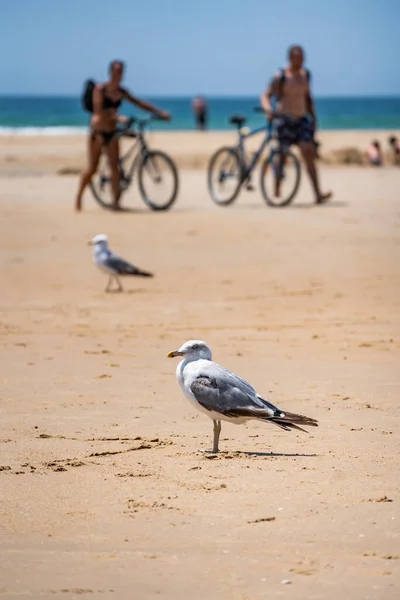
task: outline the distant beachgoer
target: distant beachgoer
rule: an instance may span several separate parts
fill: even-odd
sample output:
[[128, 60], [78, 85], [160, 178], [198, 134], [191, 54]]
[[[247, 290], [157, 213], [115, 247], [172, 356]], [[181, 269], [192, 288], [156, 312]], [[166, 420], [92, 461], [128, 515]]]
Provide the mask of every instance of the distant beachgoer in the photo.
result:
[[381, 147], [379, 141], [375, 140], [374, 140], [368, 148], [366, 152], [367, 159], [369, 164], [373, 166], [381, 166], [382, 164], [382, 156]]
[[[313, 99], [310, 86], [310, 72], [303, 67], [304, 61], [304, 52], [301, 46], [294, 45], [289, 48], [288, 53], [289, 65], [277, 73], [261, 98], [261, 104], [271, 120], [274, 116], [272, 104], [273, 99], [277, 99], [277, 111], [285, 115], [277, 120], [277, 132], [280, 142], [287, 146], [294, 144], [298, 145], [304, 160], [314, 190], [316, 203], [320, 204], [325, 202], [332, 196], [331, 192], [323, 193], [320, 188], [317, 169], [315, 164], [316, 156], [316, 144], [314, 140], [314, 135], [317, 125], [317, 121]], [[276, 177], [275, 186], [275, 196], [280, 196], [280, 180]]]
[[128, 117], [118, 115], [118, 109], [124, 99], [125, 100], [142, 109], [153, 113], [165, 120], [169, 119], [170, 115], [147, 102], [134, 97], [128, 90], [120, 86], [124, 72], [124, 61], [114, 60], [109, 67], [109, 78], [107, 82], [94, 85], [89, 111], [93, 113], [90, 123], [88, 146], [88, 165], [81, 178], [75, 202], [75, 210], [80, 211], [82, 207], [82, 196], [85, 189], [96, 172], [103, 147], [107, 152], [111, 173], [111, 184], [115, 209], [118, 209], [120, 193], [119, 150], [119, 142], [115, 135], [118, 123], [125, 124], [129, 123]]
[[397, 165], [400, 164], [400, 142], [396, 136], [391, 136], [388, 141], [389, 141], [389, 145], [391, 149], [392, 153], [393, 164]]
[[206, 101], [202, 96], [198, 96], [193, 99], [192, 104], [192, 108], [194, 113], [195, 119], [196, 129], [200, 131], [204, 131], [207, 127], [208, 115], [208, 106]]

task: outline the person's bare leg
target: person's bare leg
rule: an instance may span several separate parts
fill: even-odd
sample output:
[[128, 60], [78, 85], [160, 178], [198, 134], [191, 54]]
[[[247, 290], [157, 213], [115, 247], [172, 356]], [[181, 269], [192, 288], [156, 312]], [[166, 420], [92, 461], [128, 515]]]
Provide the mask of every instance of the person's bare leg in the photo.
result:
[[90, 133], [88, 143], [88, 162], [87, 169], [82, 173], [75, 201], [75, 211], [81, 211], [82, 207], [82, 198], [84, 190], [90, 182], [91, 179], [96, 172], [101, 154], [103, 142], [100, 134], [93, 137]]
[[280, 194], [281, 182], [281, 177], [275, 176], [275, 178], [274, 193], [276, 198], [280, 198]]
[[213, 442], [213, 446], [212, 453], [218, 453], [219, 449], [219, 440], [221, 429], [221, 421], [213, 420], [213, 435], [214, 433]]
[[113, 207], [117, 209], [119, 205], [120, 193], [120, 181], [119, 158], [119, 144], [117, 139], [112, 139], [106, 147], [111, 174], [111, 185], [113, 197]]
[[322, 193], [320, 188], [318, 174], [315, 162], [315, 147], [312, 143], [306, 142], [302, 142], [298, 144], [307, 169], [314, 192], [316, 201], [318, 203], [322, 203], [329, 199], [332, 195], [331, 191], [327, 193]]
[[286, 160], [286, 154], [280, 153], [275, 156], [274, 161], [275, 162], [274, 166], [275, 192], [275, 198], [279, 198], [281, 194], [280, 194], [282, 179], [283, 179], [282, 175]]

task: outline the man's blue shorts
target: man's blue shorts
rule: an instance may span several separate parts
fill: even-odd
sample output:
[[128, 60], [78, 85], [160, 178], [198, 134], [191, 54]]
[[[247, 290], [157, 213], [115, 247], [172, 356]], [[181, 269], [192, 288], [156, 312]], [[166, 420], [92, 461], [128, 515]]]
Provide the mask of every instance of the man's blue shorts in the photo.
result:
[[303, 117], [296, 119], [288, 117], [277, 119], [277, 134], [280, 143], [287, 146], [303, 142], [314, 143], [314, 132], [315, 130], [313, 121], [307, 117]]

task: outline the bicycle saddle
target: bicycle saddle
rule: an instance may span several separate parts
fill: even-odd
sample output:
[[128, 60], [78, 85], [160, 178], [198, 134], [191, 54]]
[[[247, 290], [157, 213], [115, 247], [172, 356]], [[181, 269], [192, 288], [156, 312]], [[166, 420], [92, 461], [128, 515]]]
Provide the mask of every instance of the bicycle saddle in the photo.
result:
[[235, 115], [230, 118], [230, 123], [238, 125], [238, 127], [241, 127], [246, 121], [246, 117], [241, 116], [237, 115]]

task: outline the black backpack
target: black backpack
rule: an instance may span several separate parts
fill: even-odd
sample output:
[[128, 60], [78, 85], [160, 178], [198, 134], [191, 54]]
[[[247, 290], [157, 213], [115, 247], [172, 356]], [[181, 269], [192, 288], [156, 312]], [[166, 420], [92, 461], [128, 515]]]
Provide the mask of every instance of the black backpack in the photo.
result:
[[[285, 69], [280, 69], [280, 75], [278, 87], [279, 91], [278, 96], [279, 99], [283, 94], [283, 87], [285, 83], [286, 77]], [[310, 82], [311, 78], [311, 74], [309, 70], [305, 68], [306, 78], [307, 76], [307, 81]]]
[[81, 100], [83, 109], [91, 114], [93, 111], [93, 92], [96, 85], [96, 82], [90, 79], [85, 82]]

